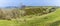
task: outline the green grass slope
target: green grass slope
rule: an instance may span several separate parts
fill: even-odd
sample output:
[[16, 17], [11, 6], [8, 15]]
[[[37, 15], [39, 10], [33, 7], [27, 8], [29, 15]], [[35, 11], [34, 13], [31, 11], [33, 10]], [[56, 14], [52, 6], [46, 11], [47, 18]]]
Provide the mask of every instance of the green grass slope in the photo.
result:
[[51, 13], [40, 16], [33, 15], [21, 17], [20, 20], [16, 21], [18, 20], [10, 20], [12, 21], [4, 20], [0, 20], [0, 26], [60, 26], [60, 9], [55, 10], [57, 11]]
[[29, 16], [25, 16], [25, 19], [26, 17], [25, 21], [26, 20], [25, 23], [21, 24], [21, 26], [60, 26], [60, 9], [55, 10], [57, 11], [51, 13], [40, 16], [32, 16], [32, 18], [26, 18], [27, 17], [31, 17]]

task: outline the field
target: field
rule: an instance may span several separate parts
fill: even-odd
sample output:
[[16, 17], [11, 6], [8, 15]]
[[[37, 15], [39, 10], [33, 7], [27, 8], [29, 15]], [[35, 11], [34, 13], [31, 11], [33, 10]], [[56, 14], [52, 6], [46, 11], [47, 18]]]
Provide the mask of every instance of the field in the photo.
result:
[[[8, 20], [0, 20], [0, 26], [60, 26], [60, 8], [58, 8], [53, 12], [41, 15], [37, 15], [33, 13], [32, 15], [31, 12], [28, 16], [28, 14], [25, 16], [21, 15], [23, 16], [19, 15], [22, 17], [16, 19]], [[38, 13], [39, 13], [39, 12], [38, 11]], [[42, 11], [42, 13], [43, 13], [43, 12]], [[31, 15], [30, 16], [30, 14], [31, 14]]]

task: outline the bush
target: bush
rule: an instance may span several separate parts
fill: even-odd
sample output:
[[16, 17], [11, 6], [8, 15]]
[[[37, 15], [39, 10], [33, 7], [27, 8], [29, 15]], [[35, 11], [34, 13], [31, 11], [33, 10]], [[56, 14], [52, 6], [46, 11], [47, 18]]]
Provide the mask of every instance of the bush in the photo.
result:
[[47, 14], [48, 13], [47, 10], [49, 8], [31, 8], [29, 9], [24, 9], [24, 10], [26, 13], [26, 15], [31, 15], [38, 14], [42, 13], [40, 14]]

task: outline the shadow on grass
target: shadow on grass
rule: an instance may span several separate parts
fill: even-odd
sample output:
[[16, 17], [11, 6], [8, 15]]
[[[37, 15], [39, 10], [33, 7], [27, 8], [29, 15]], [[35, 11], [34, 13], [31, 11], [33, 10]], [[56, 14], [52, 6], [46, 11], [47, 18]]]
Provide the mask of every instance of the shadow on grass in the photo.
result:
[[51, 26], [59, 26], [60, 22], [60, 20], [55, 22], [54, 22], [49, 25]]

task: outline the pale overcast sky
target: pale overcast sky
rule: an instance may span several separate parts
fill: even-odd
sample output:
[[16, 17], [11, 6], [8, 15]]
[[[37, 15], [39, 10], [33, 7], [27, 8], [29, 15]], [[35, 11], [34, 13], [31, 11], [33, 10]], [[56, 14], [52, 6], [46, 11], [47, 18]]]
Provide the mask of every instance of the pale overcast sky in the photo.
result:
[[60, 0], [0, 0], [0, 7], [12, 6], [17, 6], [21, 5], [21, 3], [28, 6], [60, 6]]

